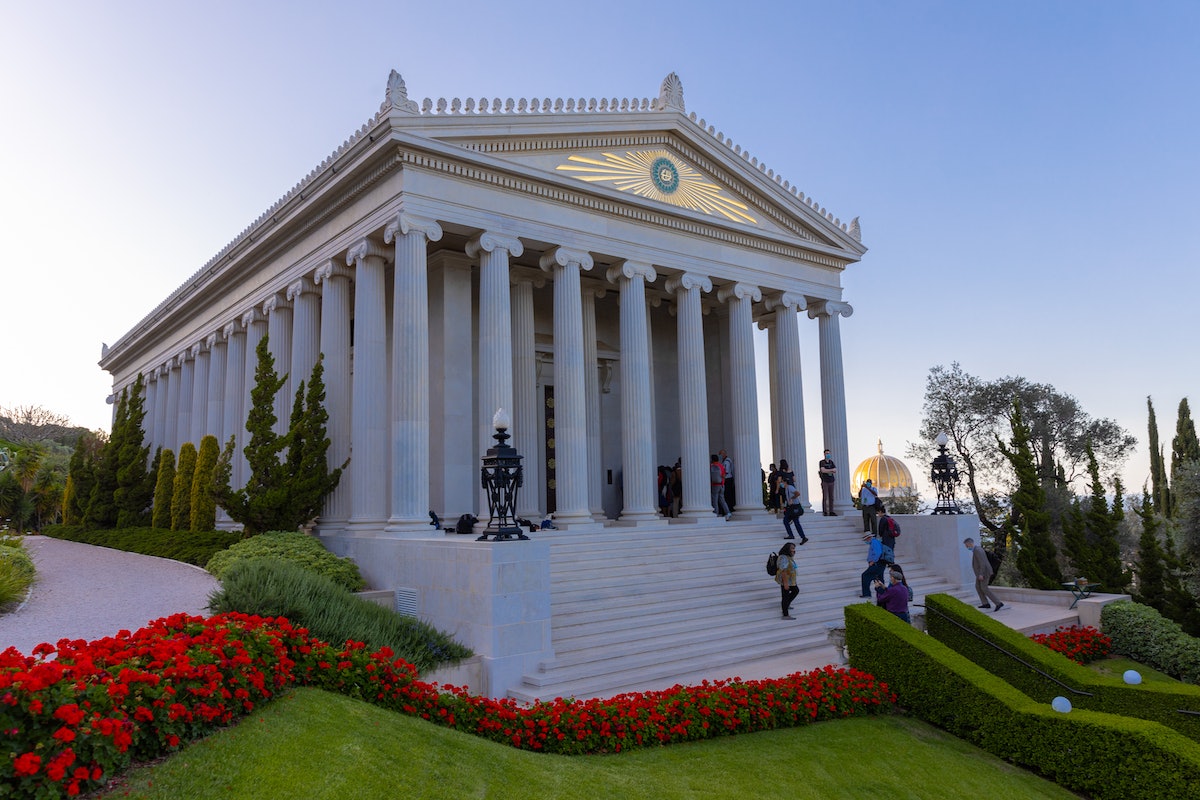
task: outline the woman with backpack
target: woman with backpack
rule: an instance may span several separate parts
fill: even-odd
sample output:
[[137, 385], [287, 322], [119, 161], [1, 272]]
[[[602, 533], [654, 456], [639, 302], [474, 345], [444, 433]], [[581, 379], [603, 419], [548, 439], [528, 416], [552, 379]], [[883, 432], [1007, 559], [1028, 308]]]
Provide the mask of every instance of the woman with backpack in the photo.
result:
[[797, 619], [789, 614], [791, 604], [799, 593], [797, 582], [797, 564], [795, 558], [795, 544], [788, 541], [779, 551], [775, 579], [780, 586], [781, 592], [782, 619], [789, 620]]

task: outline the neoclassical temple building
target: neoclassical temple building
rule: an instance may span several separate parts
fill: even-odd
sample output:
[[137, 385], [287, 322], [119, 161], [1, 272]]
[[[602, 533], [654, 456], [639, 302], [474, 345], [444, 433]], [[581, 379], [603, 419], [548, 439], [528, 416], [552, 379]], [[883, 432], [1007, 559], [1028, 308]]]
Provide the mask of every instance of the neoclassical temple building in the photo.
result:
[[[145, 376], [148, 439], [153, 447], [244, 435], [258, 341], [266, 335], [279, 372], [290, 376], [276, 409], [286, 419], [294, 389], [321, 354], [325, 370], [331, 463], [351, 461], [316, 528], [333, 549], [354, 555], [376, 586], [402, 581], [380, 542], [431, 539], [430, 509], [449, 521], [466, 512], [487, 517], [479, 480], [480, 457], [494, 444], [492, 418], [498, 408], [511, 409], [513, 442], [525, 459], [525, 483], [517, 511], [570, 532], [644, 526], [648, 535], [667, 523], [656, 512], [656, 465], [682, 462], [682, 519], [705, 525], [726, 524], [710, 513], [709, 454], [725, 448], [735, 463], [735, 520], [762, 514], [759, 466], [786, 457], [807, 485], [823, 446], [849, 471], [839, 319], [852, 313], [842, 296], [841, 273], [865, 253], [857, 220], [843, 223], [685, 107], [682, 85], [673, 73], [649, 99], [409, 99], [404, 81], [393, 71], [380, 110], [341, 146], [110, 348], [100, 361], [118, 393]], [[771, 419], [760, 419], [754, 344], [756, 326], [768, 333]], [[816, 368], [821, 390], [821, 431], [805, 430], [802, 383]], [[801, 364], [801, 337], [819, 338], [820, 364]], [[760, 452], [761, 426], [769, 426], [772, 453]], [[849, 508], [851, 487], [840, 485], [839, 504]], [[234, 482], [245, 480], [245, 461], [234, 466]]]

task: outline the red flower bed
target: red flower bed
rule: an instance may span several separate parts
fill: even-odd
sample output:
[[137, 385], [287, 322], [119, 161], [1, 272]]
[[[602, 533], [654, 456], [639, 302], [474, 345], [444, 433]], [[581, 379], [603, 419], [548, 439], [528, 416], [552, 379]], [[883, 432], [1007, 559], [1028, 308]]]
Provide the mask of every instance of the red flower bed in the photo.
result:
[[1111, 650], [1111, 639], [1092, 626], [1071, 626], [1069, 627], [1060, 627], [1052, 634], [1033, 634], [1030, 638], [1034, 641], [1064, 655], [1080, 664], [1086, 664], [1108, 656]]
[[228, 614], [207, 618], [178, 615], [156, 621], [141, 630], [91, 642], [61, 640], [56, 647], [41, 645], [28, 657], [11, 648], [0, 654], [0, 797], [58, 798], [96, 789], [136, 760], [156, 758], [237, 719], [289, 686], [310, 686], [333, 691], [523, 749], [569, 754], [606, 753], [878, 712], [895, 701], [888, 687], [864, 672], [828, 668], [772, 680], [742, 682], [738, 679], [588, 701], [558, 699], [523, 707], [514, 701], [471, 696], [462, 688], [418, 682], [416, 670], [384, 648], [373, 653], [354, 641], [338, 648], [312, 638], [286, 620]]

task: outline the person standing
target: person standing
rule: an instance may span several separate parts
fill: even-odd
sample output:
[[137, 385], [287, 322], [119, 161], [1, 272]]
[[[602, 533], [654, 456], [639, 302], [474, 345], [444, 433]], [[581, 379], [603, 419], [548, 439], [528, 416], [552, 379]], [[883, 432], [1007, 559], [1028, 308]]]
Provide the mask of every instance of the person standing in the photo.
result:
[[862, 540], [868, 544], [868, 568], [861, 574], [861, 597], [870, 598], [870, 588], [876, 581], [880, 581], [887, 564], [882, 558], [882, 545], [879, 537], [865, 533]]
[[712, 493], [712, 506], [715, 513], [724, 517], [727, 521], [731, 519], [731, 514], [724, 495], [725, 471], [716, 454], [711, 454], [710, 459], [710, 481]]
[[824, 516], [837, 516], [834, 512], [834, 497], [837, 468], [831, 457], [830, 449], [824, 449], [824, 458], [819, 461], [818, 470], [822, 493], [822, 510]]
[[903, 573], [895, 570], [889, 570], [889, 585], [885, 588], [882, 580], [875, 580], [876, 600], [877, 605], [894, 614], [907, 623], [912, 622], [908, 611], [909, 593], [908, 587], [903, 583]]
[[878, 495], [872, 483], [872, 479], [868, 478], [861, 487], [859, 497], [864, 527], [864, 532], [877, 533], [876, 503], [878, 499]]
[[773, 512], [778, 512], [780, 504], [778, 490], [778, 486], [779, 470], [775, 463], [771, 463], [769, 473], [767, 477], [767, 510]]
[[898, 526], [895, 522], [887, 513], [884, 504], [879, 503], [877, 507], [877, 514], [876, 527], [883, 551], [882, 556], [884, 561], [890, 564], [895, 564], [895, 545]]
[[777, 562], [777, 572], [774, 580], [779, 583], [781, 590], [781, 597], [782, 619], [789, 620], [796, 619], [789, 613], [791, 604], [797, 596], [799, 591], [797, 583], [797, 566], [795, 558], [795, 545], [791, 542], [787, 542], [779, 551]]
[[779, 463], [779, 468], [776, 483], [771, 489], [777, 494], [777, 507], [786, 507], [786, 485], [794, 481], [795, 477], [786, 459], [781, 459]]
[[801, 494], [794, 482], [785, 484], [785, 493], [786, 502], [784, 514], [784, 524], [787, 534], [786, 539], [794, 539], [792, 524], [795, 523], [796, 532], [800, 535], [800, 545], [805, 544], [808, 540], [798, 519], [803, 513], [803, 508]]
[[724, 492], [726, 504], [730, 510], [736, 506], [736, 496], [733, 463], [732, 458], [728, 456], [727, 451], [722, 448], [719, 453], [721, 463], [724, 470]]
[[986, 553], [981, 547], [976, 547], [973, 538], [968, 538], [963, 541], [965, 548], [972, 552], [972, 566], [975, 577], [975, 587], [980, 600], [979, 609], [991, 609], [994, 602], [996, 611], [1000, 610], [1005, 606], [990, 588], [989, 582], [994, 572]]

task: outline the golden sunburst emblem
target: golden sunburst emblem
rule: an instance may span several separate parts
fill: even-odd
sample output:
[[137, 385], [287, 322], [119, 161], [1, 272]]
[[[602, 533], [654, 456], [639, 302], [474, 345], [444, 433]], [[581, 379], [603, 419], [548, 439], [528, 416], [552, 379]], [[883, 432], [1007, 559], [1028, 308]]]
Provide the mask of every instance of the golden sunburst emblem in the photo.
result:
[[701, 173], [665, 150], [628, 151], [622, 155], [604, 153], [601, 159], [575, 155], [568, 157], [568, 163], [558, 165], [557, 170], [572, 173], [581, 180], [596, 183], [605, 183], [618, 190], [711, 215], [720, 215], [732, 221], [757, 224], [757, 220], [748, 214], [748, 206], [734, 198], [722, 187], [705, 178]]

